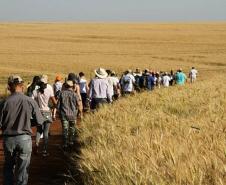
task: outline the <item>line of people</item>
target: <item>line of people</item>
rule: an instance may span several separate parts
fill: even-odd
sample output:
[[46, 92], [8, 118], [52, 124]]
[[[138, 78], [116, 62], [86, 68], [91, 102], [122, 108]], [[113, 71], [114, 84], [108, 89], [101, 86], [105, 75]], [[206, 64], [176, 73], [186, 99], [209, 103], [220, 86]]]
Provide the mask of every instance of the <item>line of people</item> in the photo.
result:
[[[175, 73], [160, 72], [156, 72], [146, 69], [142, 72], [138, 67], [134, 72], [130, 70], [125, 71], [120, 78], [111, 70], [106, 70], [102, 68], [95, 69], [95, 76], [89, 83], [85, 76], [84, 72], [80, 72], [78, 76], [70, 72], [65, 80], [59, 75], [56, 76], [55, 82], [52, 87], [48, 82], [48, 75], [35, 76], [32, 83], [27, 88], [26, 97], [24, 94], [25, 89], [23, 79], [19, 76], [15, 75], [8, 77], [8, 90], [12, 93], [0, 105], [0, 127], [2, 131], [5, 160], [4, 167], [4, 184], [13, 184], [15, 174], [15, 179], [18, 184], [27, 184], [28, 176], [28, 169], [30, 162], [32, 147], [32, 140], [31, 142], [32, 131], [31, 127], [36, 125], [37, 129], [34, 151], [38, 155], [40, 148], [40, 139], [43, 133], [44, 140], [42, 152], [43, 156], [49, 155], [48, 150], [48, 143], [49, 131], [51, 124], [56, 117], [58, 111], [62, 126], [63, 147], [64, 151], [75, 144], [76, 126], [77, 119], [81, 119], [83, 112], [93, 111], [99, 108], [102, 104], [111, 103], [117, 100], [122, 96], [126, 96], [135, 92], [151, 91], [156, 88], [167, 87], [175, 84], [182, 85], [188, 80], [184, 72], [180, 69]], [[193, 67], [189, 73], [190, 82], [194, 84], [198, 71]], [[17, 164], [17, 172], [14, 174], [14, 168]]]

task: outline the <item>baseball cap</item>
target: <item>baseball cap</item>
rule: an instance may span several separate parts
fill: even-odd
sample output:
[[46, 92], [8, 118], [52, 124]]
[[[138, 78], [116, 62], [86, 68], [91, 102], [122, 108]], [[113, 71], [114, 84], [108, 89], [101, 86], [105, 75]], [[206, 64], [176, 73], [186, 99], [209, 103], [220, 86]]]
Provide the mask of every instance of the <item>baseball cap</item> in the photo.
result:
[[14, 84], [14, 85], [23, 83], [23, 81], [21, 77], [17, 75], [12, 75], [8, 77], [8, 84]]

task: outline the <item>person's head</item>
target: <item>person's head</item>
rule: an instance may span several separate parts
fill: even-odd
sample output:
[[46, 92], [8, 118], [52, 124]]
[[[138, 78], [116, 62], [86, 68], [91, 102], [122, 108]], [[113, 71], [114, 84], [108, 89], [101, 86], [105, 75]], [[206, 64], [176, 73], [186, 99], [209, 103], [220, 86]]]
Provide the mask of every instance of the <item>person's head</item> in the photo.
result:
[[182, 68], [181, 67], [178, 71], [178, 72], [182, 72]]
[[32, 84], [35, 85], [39, 84], [40, 80], [41, 80], [40, 76], [34, 76], [33, 79]]
[[82, 72], [80, 72], [79, 75], [80, 78], [84, 77], [86, 75]]
[[11, 93], [18, 92], [23, 92], [24, 90], [24, 83], [21, 77], [17, 75], [11, 75], [13, 76], [9, 76], [8, 79], [8, 89]]
[[106, 70], [106, 71], [109, 77], [110, 76], [111, 76], [112, 71], [109, 69]]
[[144, 72], [144, 74], [148, 74], [149, 73], [149, 69], [145, 69]]
[[112, 71], [111, 74], [111, 76], [116, 76], [116, 72], [114, 71]]
[[140, 68], [136, 68], [135, 73], [139, 73], [138, 74], [141, 72]]
[[67, 80], [69, 80], [73, 81], [74, 84], [78, 84], [78, 80], [79, 82], [78, 77], [75, 73], [69, 73], [68, 76]]
[[99, 68], [94, 71], [95, 72], [95, 76], [101, 79], [103, 79], [107, 77], [108, 75], [108, 74], [105, 69], [101, 68]]
[[195, 67], [192, 67], [192, 69], [195, 69]]
[[62, 76], [61, 75], [57, 75], [55, 79], [55, 82], [59, 82], [63, 80]]
[[42, 78], [39, 80], [45, 84], [49, 83], [48, 82], [48, 76], [44, 74], [40, 77]]
[[171, 70], [170, 73], [172, 76], [174, 74], [173, 70]]
[[48, 80], [48, 76], [46, 75], [42, 75], [41, 78], [39, 85], [39, 92], [40, 90], [41, 94], [44, 94], [44, 90], [47, 88]]
[[74, 85], [74, 82], [71, 80], [67, 80], [65, 83], [65, 88], [68, 89], [73, 89]]

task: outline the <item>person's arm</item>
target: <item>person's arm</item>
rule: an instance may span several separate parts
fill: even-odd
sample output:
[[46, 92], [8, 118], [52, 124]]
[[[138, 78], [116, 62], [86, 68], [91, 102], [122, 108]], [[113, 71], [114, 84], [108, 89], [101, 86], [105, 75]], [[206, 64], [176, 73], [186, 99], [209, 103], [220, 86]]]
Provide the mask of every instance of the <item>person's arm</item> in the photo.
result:
[[55, 108], [56, 106], [57, 108], [57, 101], [55, 97], [53, 96], [51, 97], [50, 98]]
[[88, 95], [90, 100], [92, 97], [93, 85], [93, 81], [92, 79], [89, 85], [89, 94]]
[[86, 90], [87, 96], [89, 93], [89, 87], [87, 81], [86, 83]]
[[78, 111], [78, 115], [77, 115], [80, 120], [82, 118], [83, 108], [83, 107], [81, 99], [80, 100], [77, 94], [75, 94], [76, 106], [77, 104]]
[[3, 114], [4, 110], [3, 112], [4, 105], [4, 101], [0, 102], [0, 131], [1, 133], [2, 124]]
[[33, 101], [32, 106], [33, 110], [32, 108], [32, 119], [34, 123], [35, 121], [35, 125], [32, 126], [38, 125], [42, 125], [44, 123], [44, 119], [39, 108], [38, 103], [37, 105], [36, 101]]

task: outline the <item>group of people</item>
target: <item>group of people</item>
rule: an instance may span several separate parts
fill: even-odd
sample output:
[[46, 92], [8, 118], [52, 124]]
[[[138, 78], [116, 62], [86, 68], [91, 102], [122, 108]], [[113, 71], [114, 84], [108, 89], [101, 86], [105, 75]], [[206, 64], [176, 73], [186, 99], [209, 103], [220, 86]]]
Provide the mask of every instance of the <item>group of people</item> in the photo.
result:
[[[57, 111], [62, 124], [63, 149], [65, 150], [69, 147], [73, 146], [75, 142], [76, 126], [76, 120], [82, 117], [83, 112], [93, 111], [97, 109], [102, 105], [118, 100], [122, 96], [126, 96], [136, 92], [151, 91], [156, 88], [167, 87], [171, 86], [175, 84], [182, 85], [187, 81], [187, 77], [180, 68], [175, 74], [172, 70], [170, 73], [166, 72], [156, 72], [146, 69], [142, 72], [138, 67], [134, 72], [131, 70], [126, 70], [119, 78], [115, 72], [111, 70], [106, 70], [102, 68], [95, 69], [95, 76], [89, 83], [82, 71], [78, 75], [70, 72], [65, 80], [60, 74], [56, 76], [54, 84], [50, 86], [47, 75], [35, 76], [31, 84], [25, 89], [24, 82], [20, 76], [15, 75], [8, 77], [8, 90], [12, 93], [0, 105], [0, 127], [2, 131], [5, 160], [4, 167], [4, 185], [13, 185], [15, 180], [16, 184], [27, 184], [28, 178], [28, 171], [32, 149], [32, 126], [37, 127], [35, 145], [33, 149], [34, 153], [38, 154], [40, 150], [40, 139], [42, 135], [44, 139], [42, 151], [43, 156], [49, 155], [48, 150], [48, 145], [49, 129], [53, 121], [57, 116]], [[190, 82], [194, 84], [198, 71], [193, 67], [189, 73]], [[14, 178], [14, 174], [17, 176]]]

